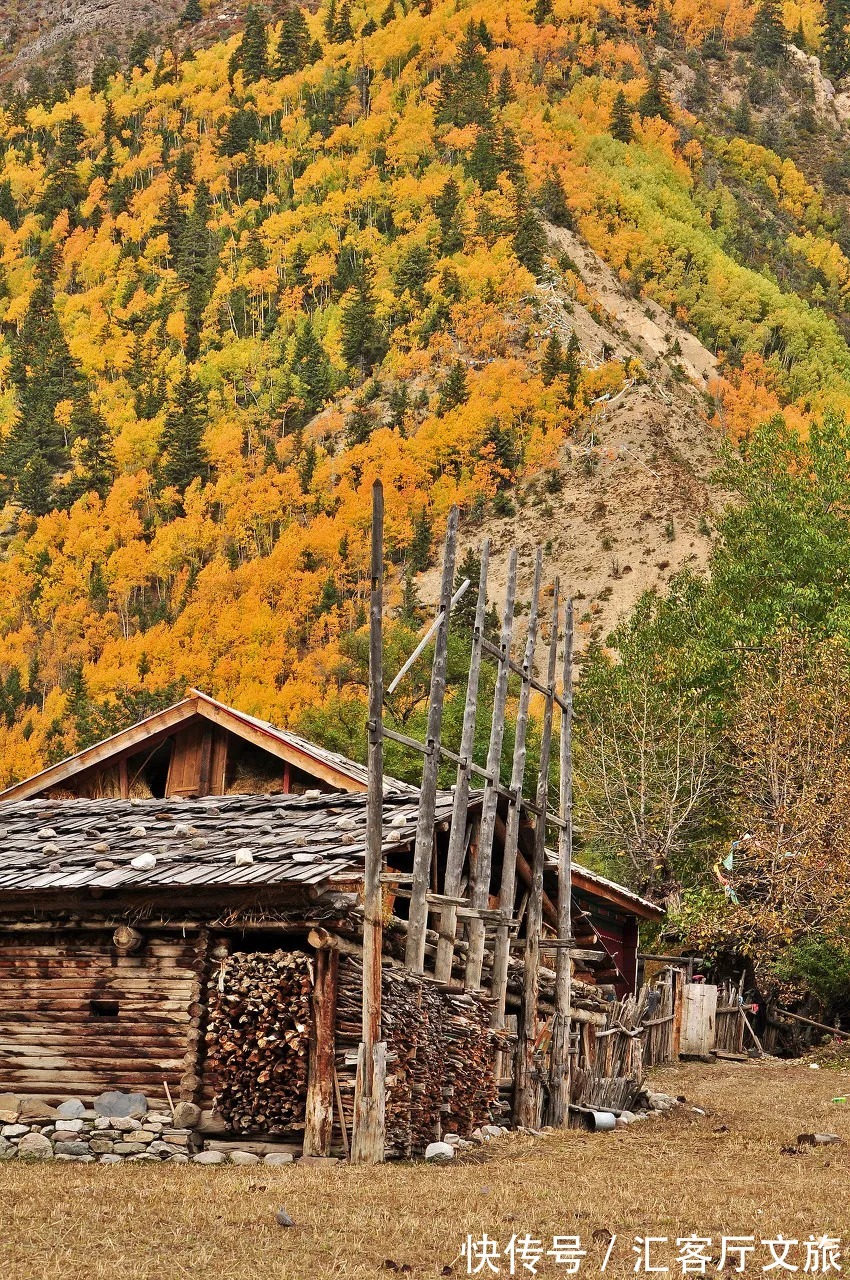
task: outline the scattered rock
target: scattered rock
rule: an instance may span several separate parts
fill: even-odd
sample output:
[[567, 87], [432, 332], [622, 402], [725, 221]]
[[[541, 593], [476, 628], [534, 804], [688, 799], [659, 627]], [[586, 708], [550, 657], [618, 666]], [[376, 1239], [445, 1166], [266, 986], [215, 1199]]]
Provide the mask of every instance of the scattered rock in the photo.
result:
[[239, 1150], [230, 1151], [230, 1159], [233, 1164], [240, 1165], [252, 1165], [259, 1162], [259, 1157], [253, 1153]]
[[190, 1102], [178, 1102], [175, 1107], [170, 1123], [175, 1129], [195, 1129], [199, 1123], [201, 1118], [201, 1108]]
[[134, 1117], [120, 1116], [107, 1118], [107, 1127], [108, 1127], [120, 1132], [136, 1132], [142, 1128], [141, 1122]]
[[803, 1133], [798, 1136], [797, 1141], [797, 1145], [801, 1147], [808, 1145], [817, 1146], [843, 1144], [844, 1140], [838, 1135], [830, 1133]]
[[29, 1126], [25, 1124], [20, 1124], [14, 1123], [5, 1125], [0, 1129], [0, 1133], [5, 1138], [19, 1137], [29, 1132]]
[[76, 1119], [84, 1116], [86, 1109], [82, 1101], [78, 1099], [70, 1099], [61, 1103], [56, 1109], [56, 1115], [64, 1119]]
[[438, 1141], [428, 1145], [425, 1151], [425, 1160], [444, 1159], [452, 1159], [455, 1154], [455, 1150], [454, 1146], [447, 1142]]
[[192, 1157], [193, 1162], [206, 1165], [217, 1165], [225, 1162], [226, 1158], [224, 1152], [213, 1150], [200, 1152]]
[[18, 1158], [39, 1159], [48, 1159], [53, 1157], [53, 1147], [49, 1139], [40, 1133], [27, 1133], [20, 1141], [17, 1146]]
[[178, 1153], [167, 1158], [167, 1163], [189, 1164], [190, 1160], [188, 1155], [182, 1153]]
[[115, 869], [116, 864], [112, 861], [107, 859], [95, 862], [94, 866], [96, 871], [109, 871]]
[[123, 1163], [122, 1157], [118, 1155], [107, 1153], [108, 1154], [101, 1155], [99, 1159], [99, 1163], [104, 1164], [119, 1164]]
[[132, 859], [130, 863], [131, 867], [138, 870], [151, 870], [156, 867], [157, 863], [156, 856], [150, 853], [143, 853]]
[[234, 864], [237, 866], [244, 866], [253, 864], [254, 860], [252, 849], [247, 848], [239, 848], [234, 853]]
[[268, 1153], [263, 1158], [263, 1162], [268, 1165], [281, 1165], [293, 1163], [294, 1159], [293, 1155], [288, 1153]]
[[635, 1122], [637, 1118], [633, 1112], [627, 1110], [622, 1112], [617, 1118], [617, 1124], [621, 1126], [626, 1126]]
[[147, 1100], [143, 1095], [115, 1090], [103, 1093], [94, 1100], [94, 1109], [97, 1115], [118, 1118], [139, 1118], [146, 1115], [148, 1108]]

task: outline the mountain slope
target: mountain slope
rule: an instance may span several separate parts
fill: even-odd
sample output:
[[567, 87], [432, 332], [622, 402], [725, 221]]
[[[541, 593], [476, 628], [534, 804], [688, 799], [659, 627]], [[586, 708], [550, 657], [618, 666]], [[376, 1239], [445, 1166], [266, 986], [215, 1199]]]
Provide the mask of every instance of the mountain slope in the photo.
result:
[[[462, 506], [465, 545], [490, 530], [501, 563], [511, 538], [550, 545], [551, 565], [584, 600], [583, 637], [601, 636], [647, 586], [662, 586], [677, 567], [704, 565], [718, 494], [711, 483], [723, 430], [735, 440], [780, 408], [792, 424], [848, 404], [850, 352], [843, 337], [850, 269], [840, 237], [843, 192], [827, 189], [822, 173], [735, 129], [714, 88], [701, 117], [669, 101], [686, 67], [711, 61], [699, 44], [720, 18], [707, 3], [696, 27], [674, 8], [676, 49], [658, 44], [652, 14], [627, 5], [616, 20], [593, 3], [424, 4], [418, 8], [345, 4], [268, 23], [252, 8], [244, 32], [186, 54], [169, 50], [99, 87], [10, 99], [0, 121], [0, 461], [6, 505], [0, 524], [0, 658], [3, 780], [26, 773], [92, 734], [193, 684], [287, 725], [341, 692], [360, 694], [347, 649], [364, 616], [369, 485], [379, 473], [386, 485], [393, 605], [408, 616], [452, 502]], [[754, 9], [723, 10], [746, 69]], [[829, 122], [831, 148], [845, 126]]]

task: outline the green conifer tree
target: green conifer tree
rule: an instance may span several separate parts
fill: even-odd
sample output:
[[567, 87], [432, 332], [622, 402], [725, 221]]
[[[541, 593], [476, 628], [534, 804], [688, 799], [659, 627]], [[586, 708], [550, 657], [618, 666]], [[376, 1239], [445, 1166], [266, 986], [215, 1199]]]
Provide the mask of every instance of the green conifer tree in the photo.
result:
[[548, 386], [562, 373], [565, 359], [563, 346], [557, 334], [553, 333], [547, 341], [541, 363], [541, 374], [544, 384]]
[[840, 79], [850, 71], [850, 37], [848, 37], [848, 21], [850, 21], [850, 0], [826, 0], [824, 8], [824, 26], [822, 32], [822, 64], [827, 75], [834, 79]]
[[633, 139], [632, 113], [622, 88], [615, 96], [612, 109], [610, 130], [612, 137], [623, 143], [630, 143]]
[[323, 22], [323, 28], [327, 40], [332, 42], [334, 38], [334, 33], [337, 17], [337, 11], [336, 0], [329, 0]]
[[480, 27], [470, 20], [460, 45], [458, 61], [444, 71], [441, 82], [438, 118], [440, 122], [464, 127], [473, 124], [485, 127], [490, 126], [492, 113], [491, 102], [492, 93], [490, 72], [481, 39]]
[[203, 436], [207, 417], [205, 397], [188, 365], [175, 388], [168, 410], [160, 442], [161, 459], [158, 473], [161, 485], [176, 487], [182, 495], [195, 478], [204, 478], [209, 472], [209, 463], [203, 444]]
[[568, 341], [562, 369], [566, 384], [566, 399], [570, 408], [574, 407], [581, 379], [580, 345], [574, 331]]
[[58, 404], [76, 395], [80, 375], [63, 333], [54, 305], [56, 266], [55, 251], [52, 246], [40, 258], [36, 268], [36, 283], [18, 333], [13, 339], [9, 376], [17, 397], [17, 417], [0, 448], [0, 467], [6, 478], [6, 490], [14, 495], [26, 509], [37, 515], [45, 514], [54, 503], [54, 476], [68, 465], [69, 457], [68, 442], [54, 415]]
[[459, 223], [459, 216], [461, 200], [459, 187], [454, 178], [450, 177], [440, 193], [433, 201], [433, 207], [441, 228], [441, 250], [444, 255], [449, 255], [460, 251], [463, 246], [463, 235]]
[[668, 94], [663, 82], [660, 69], [656, 66], [650, 73], [646, 88], [638, 103], [638, 110], [642, 118], [654, 118], [659, 117], [669, 123], [671, 116], [671, 106]]
[[323, 405], [329, 397], [333, 388], [332, 368], [326, 353], [313, 328], [311, 321], [307, 318], [303, 321], [296, 334], [291, 367], [291, 371], [298, 383], [305, 419], [312, 417]]
[[78, 116], [72, 115], [59, 126], [57, 144], [49, 162], [44, 192], [39, 208], [48, 221], [52, 222], [60, 212], [67, 211], [71, 216], [72, 224], [76, 219], [77, 209], [83, 194], [83, 186], [78, 170], [81, 157], [81, 146], [85, 133]]
[[447, 377], [441, 387], [437, 407], [437, 415], [442, 416], [463, 404], [469, 399], [469, 391], [466, 367], [462, 361], [458, 361], [453, 364]]
[[263, 10], [254, 4], [249, 4], [246, 13], [245, 25], [240, 50], [240, 63], [246, 85], [253, 83], [268, 75], [268, 32]]
[[560, 175], [554, 167], [550, 167], [540, 189], [539, 200], [540, 205], [547, 219], [557, 226], [569, 228], [572, 224], [572, 216], [567, 202], [566, 193]]
[[511, 102], [515, 100], [516, 94], [514, 85], [509, 68], [505, 66], [500, 75], [497, 92], [497, 103], [502, 109]]
[[310, 38], [308, 27], [300, 6], [295, 3], [288, 3], [283, 12], [280, 33], [276, 51], [276, 72], [281, 77], [293, 74], [308, 65]]
[[67, 501], [72, 502], [87, 492], [96, 492], [101, 498], [105, 497], [115, 476], [115, 466], [112, 439], [104, 417], [94, 406], [87, 391], [80, 390], [75, 397], [69, 427], [69, 433], [78, 470], [65, 490]]
[[204, 15], [201, 7], [200, 0], [188, 0], [180, 18], [180, 25], [185, 26], [192, 25], [202, 20]]
[[787, 34], [784, 24], [780, 0], [760, 0], [754, 21], [752, 33], [754, 58], [761, 66], [775, 66], [784, 59]]
[[333, 40], [337, 43], [345, 43], [353, 39], [353, 30], [351, 21], [349, 0], [343, 0], [333, 30]]
[[368, 375], [376, 363], [382, 359], [386, 351], [386, 339], [376, 314], [376, 307], [368, 269], [364, 266], [360, 272], [356, 283], [343, 304], [341, 328], [341, 349], [347, 366], [359, 369], [362, 376]]
[[543, 273], [545, 254], [548, 246], [544, 230], [536, 213], [529, 205], [519, 207], [513, 241], [513, 248], [519, 262], [537, 278]]

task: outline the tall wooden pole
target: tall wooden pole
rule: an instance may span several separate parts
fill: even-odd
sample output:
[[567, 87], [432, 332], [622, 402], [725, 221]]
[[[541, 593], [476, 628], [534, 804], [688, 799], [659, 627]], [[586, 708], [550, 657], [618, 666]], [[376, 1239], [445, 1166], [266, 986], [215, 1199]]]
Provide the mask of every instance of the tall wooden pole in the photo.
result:
[[[457, 772], [443, 892], [447, 896], [456, 898], [459, 894], [465, 853], [470, 783], [470, 764], [473, 756], [477, 711], [477, 702], [487, 604], [487, 586], [489, 559], [489, 540], [484, 541], [481, 552], [481, 566], [460, 750], [460, 761]], [[447, 983], [451, 980], [457, 922], [456, 904], [448, 903], [441, 915], [435, 974], [438, 981]]]
[[440, 602], [441, 622], [436, 634], [427, 723], [426, 740], [427, 753], [424, 761], [414, 853], [413, 872], [405, 961], [411, 972], [423, 973], [428, 912], [427, 901], [433, 853], [434, 827], [443, 707], [445, 692], [450, 611], [455, 564], [458, 518], [458, 508], [453, 506], [449, 516], [445, 544]]
[[[492, 850], [495, 828], [506, 710], [509, 682], [509, 668], [516, 588], [517, 560], [517, 548], [512, 548], [509, 560], [507, 585], [500, 642], [500, 650], [495, 688], [488, 755], [486, 768], [490, 779], [485, 784], [478, 847], [478, 855], [473, 882], [472, 907], [482, 911], [488, 904], [492, 863]], [[465, 987], [467, 991], [478, 990], [481, 985], [485, 936], [484, 920], [472, 917], [469, 926], [469, 947], [465, 972]]]
[[505, 1005], [510, 953], [510, 938], [516, 888], [516, 860], [521, 812], [522, 790], [525, 771], [529, 705], [538, 625], [539, 596], [542, 576], [542, 553], [538, 547], [536, 559], [529, 623], [523, 665], [524, 676], [521, 687], [515, 732], [515, 740], [510, 788], [513, 797], [509, 804], [507, 817], [500, 891], [500, 918], [496, 933], [492, 989], [493, 1005], [490, 1024], [497, 1029], [504, 1026]]
[[572, 723], [573, 701], [572, 668], [574, 633], [573, 600], [568, 599], [566, 609], [563, 680], [563, 697], [566, 709], [562, 709], [560, 729], [560, 814], [563, 824], [559, 830], [558, 851], [558, 927], [559, 945], [556, 962], [555, 1009], [551, 1030], [550, 1079], [547, 1122], [556, 1127], [568, 1125], [570, 1090], [571, 961], [568, 945], [571, 938], [572, 849], [573, 844], [572, 821]]
[[541, 1090], [534, 1064], [534, 1056], [538, 1030], [539, 977], [540, 940], [542, 930], [547, 808], [558, 645], [559, 604], [559, 584], [557, 578], [555, 582], [546, 687], [547, 691], [544, 711], [537, 790], [532, 883], [527, 915], [526, 939], [520, 1033], [516, 1061], [515, 1094], [515, 1117], [518, 1124], [535, 1128], [540, 1122]]
[[383, 598], [383, 538], [384, 504], [382, 483], [376, 480], [373, 487], [369, 665], [369, 717], [367, 819], [364, 897], [362, 1024], [362, 1039], [359, 1047], [351, 1151], [352, 1163], [369, 1164], [383, 1162], [385, 1145], [385, 1109], [386, 1043], [381, 1039], [382, 915], [381, 885], [383, 829], [383, 671], [382, 648]]

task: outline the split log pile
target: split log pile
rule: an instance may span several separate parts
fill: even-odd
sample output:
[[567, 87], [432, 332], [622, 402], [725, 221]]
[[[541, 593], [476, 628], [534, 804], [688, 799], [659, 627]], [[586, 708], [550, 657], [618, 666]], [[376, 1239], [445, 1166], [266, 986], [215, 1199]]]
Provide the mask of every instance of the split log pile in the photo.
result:
[[[382, 1025], [387, 1044], [388, 1072], [386, 1114], [387, 1156], [407, 1158], [420, 1153], [444, 1131], [466, 1136], [479, 1125], [490, 1121], [499, 1105], [494, 1073], [495, 1041], [488, 1027], [489, 1017], [486, 1006], [471, 996], [449, 994], [409, 973], [385, 967], [382, 976]], [[341, 958], [337, 1012], [337, 1069], [344, 1120], [349, 1133], [352, 1125], [357, 1046], [360, 1036], [362, 967], [359, 958], [348, 956]]]
[[212, 977], [207, 1037], [207, 1061], [216, 1089], [215, 1107], [231, 1128], [240, 1132], [282, 1133], [303, 1126], [307, 1092], [313, 962], [304, 952], [279, 950], [269, 953], [235, 953], [224, 960], [218, 978]]

